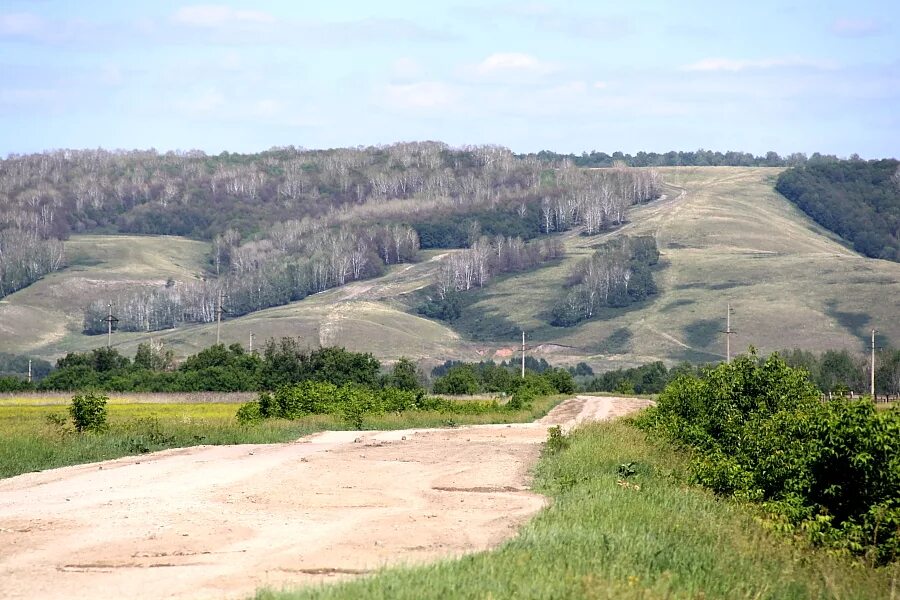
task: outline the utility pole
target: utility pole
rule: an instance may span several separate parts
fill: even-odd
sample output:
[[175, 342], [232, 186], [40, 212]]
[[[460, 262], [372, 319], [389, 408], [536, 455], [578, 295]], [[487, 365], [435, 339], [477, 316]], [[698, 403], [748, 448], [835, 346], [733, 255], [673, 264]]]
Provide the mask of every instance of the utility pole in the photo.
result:
[[521, 360], [521, 378], [524, 379], [525, 377], [525, 353], [526, 349], [525, 342], [525, 333], [523, 330], [522, 335], [522, 346], [521, 353], [522, 353]]
[[28, 363], [28, 382], [32, 384], [32, 360], [33, 359], [29, 358]]
[[220, 288], [218, 295], [217, 301], [216, 316], [217, 325], [216, 330], [216, 345], [220, 345], [220, 334], [221, 322], [222, 314], [226, 311], [223, 306], [223, 293]]
[[108, 303], [108, 314], [105, 320], [107, 321], [108, 327], [107, 348], [109, 349], [111, 346], [111, 335], [113, 327], [113, 324], [118, 322], [119, 320], [112, 315], [111, 308], [111, 303]]
[[876, 348], [875, 343], [875, 338], [877, 330], [873, 328], [871, 339], [871, 354], [870, 393], [873, 401], [876, 401], [875, 390], [875, 352]]
[[730, 317], [733, 311], [729, 302], [727, 305], [726, 324], [726, 328], [723, 332], [726, 336], [726, 362], [730, 363], [731, 358], [730, 339], [731, 335], [735, 334], [737, 332], [731, 329], [731, 324]]

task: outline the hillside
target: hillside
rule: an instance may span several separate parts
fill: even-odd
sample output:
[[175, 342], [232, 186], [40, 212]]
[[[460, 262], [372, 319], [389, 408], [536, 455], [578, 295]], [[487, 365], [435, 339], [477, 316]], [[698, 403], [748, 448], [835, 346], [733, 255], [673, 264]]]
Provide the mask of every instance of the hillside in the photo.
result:
[[625, 363], [640, 363], [658, 359], [703, 361], [723, 359], [726, 303], [734, 308], [732, 348], [745, 349], [749, 344], [766, 351], [790, 347], [859, 349], [871, 326], [896, 345], [900, 339], [900, 323], [896, 318], [900, 288], [900, 264], [867, 259], [846, 248], [837, 237], [818, 226], [772, 189], [779, 169], [715, 167], [663, 168], [664, 181], [683, 189], [683, 195], [633, 209], [629, 224], [602, 238], [623, 234], [654, 234], [662, 255], [657, 276], [660, 293], [641, 307], [630, 311], [609, 310], [605, 320], [591, 321], [569, 330], [550, 327], [544, 313], [575, 260], [588, 254], [598, 238], [568, 237], [568, 257], [564, 264], [500, 282], [483, 292], [481, 300], [472, 307], [482, 314], [460, 325], [471, 332], [504, 317], [532, 332], [532, 340], [572, 346], [575, 350], [560, 348], [560, 354], [576, 354]]
[[70, 350], [96, 347], [106, 341], [98, 336], [82, 336], [83, 308], [92, 300], [105, 298], [118, 291], [137, 285], [161, 286], [170, 278], [183, 281], [201, 277], [209, 248], [209, 244], [172, 236], [121, 236], [83, 235], [73, 237], [64, 243], [68, 267], [0, 300], [0, 330], [2, 334], [2, 349], [17, 353], [31, 353], [49, 358]]
[[[602, 368], [653, 361], [711, 361], [723, 358], [725, 307], [730, 302], [734, 310], [732, 349], [744, 349], [751, 344], [765, 351], [789, 347], [861, 349], [871, 326], [879, 329], [884, 341], [900, 344], [900, 323], [896, 318], [900, 293], [900, 264], [861, 257], [800, 212], [772, 188], [779, 168], [684, 167], [662, 169], [667, 194], [661, 200], [631, 209], [628, 223], [610, 233], [587, 237], [572, 231], [561, 234], [568, 253], [563, 260], [530, 272], [500, 277], [474, 295], [462, 318], [450, 326], [409, 313], [424, 288], [430, 284], [445, 251], [424, 251], [418, 264], [390, 265], [385, 275], [315, 294], [301, 301], [223, 322], [222, 341], [248, 343], [251, 329], [258, 343], [272, 336], [298, 335], [312, 346], [334, 343], [389, 359], [403, 355], [440, 361], [449, 358], [506, 358], [516, 346], [520, 329], [526, 329], [535, 353], [560, 362], [583, 360]], [[80, 335], [81, 311], [72, 298], [127, 281], [160, 281], [198, 277], [205, 261], [206, 244], [172, 237], [75, 236], [65, 247], [72, 266], [6, 298], [0, 305], [0, 351], [31, 352], [44, 357], [99, 346], [104, 338]], [[606, 309], [602, 317], [568, 329], [549, 326], [548, 312], [573, 266], [601, 241], [621, 235], [655, 235], [662, 257], [655, 273], [659, 294], [627, 309]], [[183, 356], [215, 341], [215, 324], [185, 326], [151, 334]], [[149, 335], [142, 333], [116, 333], [113, 342], [127, 353]]]

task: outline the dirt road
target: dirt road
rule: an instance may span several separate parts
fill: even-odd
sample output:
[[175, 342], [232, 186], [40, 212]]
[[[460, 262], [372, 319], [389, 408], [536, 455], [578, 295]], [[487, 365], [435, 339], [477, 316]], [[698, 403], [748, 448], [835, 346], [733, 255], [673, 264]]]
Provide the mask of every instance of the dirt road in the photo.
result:
[[490, 548], [514, 534], [517, 528], [544, 505], [544, 498], [529, 491], [529, 470], [536, 461], [548, 427], [557, 423], [568, 429], [583, 421], [610, 418], [648, 405], [645, 400], [585, 397], [565, 401], [537, 423], [462, 427], [457, 429], [320, 433], [289, 444], [196, 447], [28, 474], [0, 481], [0, 598], [246, 598], [259, 587], [297, 584], [368, 572], [385, 564], [421, 562]]

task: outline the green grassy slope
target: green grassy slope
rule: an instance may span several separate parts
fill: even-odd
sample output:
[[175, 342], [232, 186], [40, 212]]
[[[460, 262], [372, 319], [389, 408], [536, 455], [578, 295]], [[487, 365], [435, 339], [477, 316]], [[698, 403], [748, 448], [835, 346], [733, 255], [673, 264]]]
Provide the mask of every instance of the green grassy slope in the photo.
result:
[[[568, 258], [557, 266], [506, 279], [485, 290], [459, 325], [462, 331], [482, 330], [502, 318], [532, 333], [533, 344], [556, 343], [574, 348], [555, 348], [559, 358], [589, 355], [596, 361], [631, 364], [657, 360], [717, 360], [723, 358], [726, 303], [734, 308], [732, 349], [746, 349], [750, 344], [767, 351], [790, 347], [860, 349], [871, 327], [877, 328], [890, 343], [900, 344], [900, 264], [867, 259], [846, 248], [837, 238], [814, 223], [772, 189], [779, 169], [711, 167], [662, 169], [671, 188], [665, 199], [633, 210], [630, 223], [618, 231], [597, 237], [567, 236]], [[545, 316], [572, 266], [604, 238], [620, 235], [655, 235], [662, 255], [656, 277], [661, 292], [653, 299], [628, 310], [608, 310], [604, 319], [591, 321], [569, 329], [550, 327]]]
[[[869, 328], [876, 327], [888, 342], [900, 345], [900, 264], [863, 258], [814, 223], [772, 189], [779, 169], [716, 167], [662, 168], [668, 187], [665, 199], [632, 210], [629, 223], [616, 231], [595, 237], [565, 234], [566, 259], [533, 272], [502, 277], [478, 293], [462, 319], [451, 326], [407, 313], [410, 294], [430, 284], [442, 252], [425, 252], [421, 263], [391, 267], [384, 276], [320, 293], [294, 304], [262, 311], [222, 323], [222, 341], [248, 343], [252, 331], [258, 345], [268, 337], [299, 336], [312, 346], [334, 343], [389, 359], [403, 355], [428, 360], [506, 358], [517, 346], [518, 331], [526, 329], [535, 354], [556, 362], [586, 360], [601, 369], [658, 360], [719, 360], [724, 354], [725, 303], [733, 305], [733, 350], [753, 345], [765, 351], [789, 347], [861, 349]], [[0, 301], [0, 351], [27, 352], [51, 358], [68, 351], [94, 348], [106, 340], [81, 335], [81, 309], [92, 297], [129, 282], [163, 282], [169, 277], [181, 280], [199, 276], [205, 260], [206, 244], [173, 237], [76, 236], [67, 245], [70, 267]], [[547, 314], [573, 265], [603, 240], [621, 235], [656, 235], [662, 255], [656, 277], [661, 292], [651, 300], [626, 310], [610, 308], [602, 318], [567, 329], [548, 326]], [[199, 325], [151, 334], [183, 356], [215, 342], [216, 325]], [[116, 333], [113, 342], [128, 354], [150, 334]]]
[[73, 237], [64, 244], [68, 267], [0, 300], [0, 350], [51, 357], [72, 349], [92, 348], [104, 342], [100, 338], [81, 335], [83, 308], [93, 299], [106, 297], [126, 287], [138, 284], [163, 285], [167, 279], [186, 280], [201, 276], [209, 244], [172, 236], [128, 236], [82, 235]]

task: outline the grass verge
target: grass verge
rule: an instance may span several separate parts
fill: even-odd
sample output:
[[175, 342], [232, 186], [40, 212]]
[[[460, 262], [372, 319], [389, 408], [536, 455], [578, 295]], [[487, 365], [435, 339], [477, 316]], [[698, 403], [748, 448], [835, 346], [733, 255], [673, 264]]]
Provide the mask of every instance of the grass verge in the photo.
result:
[[[39, 398], [35, 405], [0, 406], [0, 478], [57, 467], [111, 459], [166, 449], [202, 445], [253, 444], [287, 442], [318, 431], [349, 429], [348, 423], [333, 415], [312, 415], [296, 420], [271, 419], [255, 425], [240, 425], [234, 417], [238, 406], [233, 403], [161, 403], [109, 404], [109, 428], [101, 433], [76, 433], [67, 419], [66, 407], [42, 405]], [[530, 408], [517, 411], [503, 410], [478, 415], [450, 414], [433, 411], [408, 411], [400, 414], [364, 415], [364, 428], [373, 430], [455, 426], [470, 424], [527, 422], [543, 416], [565, 396], [552, 396], [535, 400]]]
[[624, 421], [586, 426], [567, 439], [569, 447], [541, 459], [536, 472], [536, 489], [552, 497], [553, 504], [523, 528], [517, 537], [495, 550], [426, 566], [388, 569], [376, 576], [337, 584], [284, 592], [261, 590], [256, 600], [281, 600], [362, 598], [612, 598], [621, 599], [700, 598], [808, 599], [813, 598], [892, 599], [900, 586], [897, 567], [876, 570], [793, 543], [773, 533], [746, 507], [717, 499], [707, 491], [687, 484], [688, 466], [684, 456], [657, 442], [648, 442], [644, 434]]

